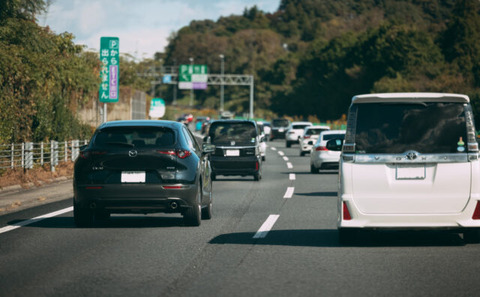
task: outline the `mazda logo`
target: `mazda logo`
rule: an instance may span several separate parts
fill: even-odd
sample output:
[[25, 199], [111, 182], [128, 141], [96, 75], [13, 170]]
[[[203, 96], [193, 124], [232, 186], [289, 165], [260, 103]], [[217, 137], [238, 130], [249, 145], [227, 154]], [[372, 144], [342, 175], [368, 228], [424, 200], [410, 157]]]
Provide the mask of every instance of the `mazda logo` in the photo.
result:
[[415, 160], [418, 156], [416, 152], [411, 151], [406, 153], [406, 158], [409, 160]]
[[136, 150], [130, 150], [128, 153], [129, 157], [136, 157], [138, 153], [137, 152]]

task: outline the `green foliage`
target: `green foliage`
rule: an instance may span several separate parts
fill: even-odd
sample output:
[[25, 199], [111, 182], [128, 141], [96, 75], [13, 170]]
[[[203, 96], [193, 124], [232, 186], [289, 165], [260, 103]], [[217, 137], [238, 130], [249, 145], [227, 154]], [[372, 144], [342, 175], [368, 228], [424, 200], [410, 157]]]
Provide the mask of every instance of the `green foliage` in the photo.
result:
[[[26, 17], [41, 1], [7, 1], [15, 7], [12, 17], [1, 21], [0, 28], [0, 85], [4, 87], [0, 93], [0, 143], [29, 141], [60, 140], [85, 136], [89, 129], [81, 125], [75, 117], [77, 107], [85, 103], [98, 92], [98, 58], [93, 56], [89, 53], [83, 53], [81, 47], [74, 44], [72, 35], [67, 33], [56, 35], [48, 30], [39, 26]], [[20, 6], [23, 2], [27, 6]]]

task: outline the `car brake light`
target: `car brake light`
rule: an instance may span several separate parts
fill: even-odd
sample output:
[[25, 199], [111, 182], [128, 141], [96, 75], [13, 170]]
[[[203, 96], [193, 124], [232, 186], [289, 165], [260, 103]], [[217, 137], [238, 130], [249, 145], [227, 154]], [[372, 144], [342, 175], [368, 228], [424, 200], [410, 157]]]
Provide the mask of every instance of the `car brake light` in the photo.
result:
[[190, 151], [186, 150], [157, 150], [158, 153], [168, 155], [174, 156], [174, 155], [180, 158], [180, 159], [184, 159], [188, 157], [192, 154]]
[[312, 137], [310, 135], [306, 135], [305, 134], [304, 139], [308, 139]]
[[95, 155], [104, 155], [108, 152], [104, 151], [81, 151], [79, 155], [80, 157], [84, 159], [88, 159], [90, 156]]
[[343, 219], [346, 220], [350, 220], [352, 219], [347, 206], [345, 202], [343, 202]]
[[260, 162], [256, 161], [256, 166], [255, 170], [258, 171], [259, 169], [259, 163]]
[[314, 150], [319, 151], [327, 151], [329, 150], [325, 147], [323, 146], [319, 146]]
[[480, 220], [480, 201], [477, 201], [477, 204], [472, 217], [473, 220]]

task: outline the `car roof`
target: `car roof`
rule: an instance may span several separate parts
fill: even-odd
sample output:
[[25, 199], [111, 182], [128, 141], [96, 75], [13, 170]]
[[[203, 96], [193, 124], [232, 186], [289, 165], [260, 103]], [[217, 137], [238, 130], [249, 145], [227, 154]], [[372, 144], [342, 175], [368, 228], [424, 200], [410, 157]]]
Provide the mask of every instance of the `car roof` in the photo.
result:
[[308, 124], [313, 125], [311, 122], [305, 121], [295, 121], [290, 124], [294, 125], [303, 124]]
[[319, 126], [318, 125], [316, 126], [309, 126], [304, 129], [310, 129], [308, 130], [315, 129], [330, 129], [330, 127], [328, 126], [323, 125]]
[[98, 129], [102, 129], [114, 127], [146, 127], [144, 126], [153, 127], [160, 127], [177, 128], [177, 129], [183, 126], [184, 124], [177, 122], [173, 121], [159, 120], [122, 120], [120, 121], [114, 121], [106, 122], [102, 124], [98, 127]]
[[426, 92], [422, 93], [414, 92], [412, 93], [387, 93], [369, 94], [357, 95], [352, 98], [352, 103], [369, 103], [392, 102], [448, 102], [469, 103], [470, 101], [468, 96], [462, 94], [440, 93], [428, 93]]
[[335, 134], [345, 134], [346, 132], [346, 130], [328, 130], [324, 131], [321, 133], [322, 135]]

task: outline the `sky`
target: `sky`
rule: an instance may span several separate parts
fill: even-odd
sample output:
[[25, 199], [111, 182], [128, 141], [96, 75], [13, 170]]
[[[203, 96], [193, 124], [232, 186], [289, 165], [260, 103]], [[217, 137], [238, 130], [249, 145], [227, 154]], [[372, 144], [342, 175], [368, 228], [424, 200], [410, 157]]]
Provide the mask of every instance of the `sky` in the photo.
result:
[[193, 20], [203, 20], [207, 19], [216, 21], [222, 16], [241, 15], [246, 7], [250, 8], [255, 5], [261, 10], [267, 13], [276, 12], [281, 0], [134, 0], [52, 0], [47, 12], [37, 17], [40, 26], [49, 26], [51, 30], [57, 34], [70, 31], [75, 37], [74, 43], [84, 45], [89, 49], [98, 50], [100, 46], [100, 36], [120, 37], [120, 52], [130, 54], [140, 61], [146, 58], [152, 58], [155, 52], [163, 52], [165, 47], [168, 43], [168, 38], [171, 34], [188, 25]]

